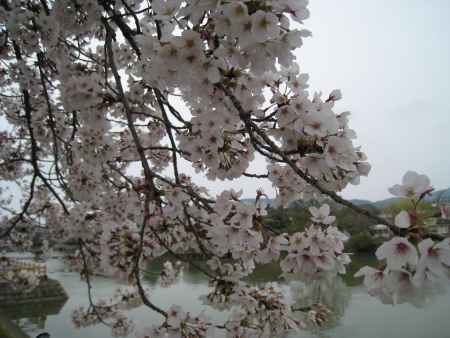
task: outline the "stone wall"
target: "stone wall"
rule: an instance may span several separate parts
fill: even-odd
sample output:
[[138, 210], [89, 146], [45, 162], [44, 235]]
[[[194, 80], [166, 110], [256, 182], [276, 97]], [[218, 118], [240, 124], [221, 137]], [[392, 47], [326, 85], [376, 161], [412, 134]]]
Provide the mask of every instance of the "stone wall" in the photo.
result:
[[68, 299], [68, 296], [62, 285], [56, 280], [49, 279], [42, 279], [38, 287], [33, 290], [29, 292], [14, 290], [9, 283], [0, 283], [0, 308], [3, 308], [9, 305], [15, 305], [23, 303], [40, 302], [46, 300], [64, 301]]

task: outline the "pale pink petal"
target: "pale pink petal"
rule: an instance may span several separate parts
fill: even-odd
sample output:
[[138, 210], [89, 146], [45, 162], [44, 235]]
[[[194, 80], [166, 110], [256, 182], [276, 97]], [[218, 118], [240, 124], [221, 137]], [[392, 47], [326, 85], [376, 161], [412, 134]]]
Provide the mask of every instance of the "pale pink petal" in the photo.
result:
[[317, 217], [319, 217], [320, 213], [318, 209], [314, 207], [310, 207], [309, 210], [312, 215], [312, 216]]
[[395, 218], [395, 225], [400, 228], [407, 228], [411, 225], [409, 213], [405, 211], [401, 211]]
[[450, 250], [439, 250], [439, 260], [444, 264], [448, 266], [450, 266]]
[[387, 257], [391, 256], [393, 252], [393, 248], [390, 242], [385, 242], [376, 250], [375, 254], [378, 260], [382, 260], [387, 258]]
[[416, 180], [415, 190], [416, 190], [418, 194], [422, 194], [423, 193], [430, 188], [430, 182], [429, 178], [425, 175], [418, 175], [417, 179]]
[[436, 249], [449, 250], [450, 250], [450, 238], [447, 238], [436, 244]]
[[421, 255], [428, 255], [429, 250], [434, 244], [433, 240], [429, 239], [422, 240], [418, 245], [419, 251]]
[[404, 175], [402, 181], [403, 185], [410, 186], [415, 186], [417, 181], [417, 177], [418, 175], [416, 172], [412, 171], [407, 171]]
[[325, 204], [320, 207], [320, 212], [323, 216], [328, 215], [329, 215], [330, 211], [330, 208], [328, 204]]
[[354, 277], [363, 277], [370, 274], [376, 273], [378, 270], [372, 267], [368, 266], [365, 266], [361, 268], [354, 274]]
[[388, 189], [388, 190], [392, 195], [396, 196], [401, 197], [405, 196], [406, 192], [403, 186], [397, 184]]

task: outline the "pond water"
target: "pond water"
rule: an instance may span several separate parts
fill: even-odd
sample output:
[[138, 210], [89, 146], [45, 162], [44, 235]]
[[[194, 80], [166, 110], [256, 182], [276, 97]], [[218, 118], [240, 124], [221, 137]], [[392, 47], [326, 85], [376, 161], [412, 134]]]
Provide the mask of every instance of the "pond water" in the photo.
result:
[[[424, 307], [417, 308], [409, 304], [404, 304], [393, 306], [385, 305], [368, 295], [360, 282], [351, 277], [354, 271], [371, 259], [366, 256], [355, 259], [349, 273], [345, 277], [326, 282], [304, 285], [294, 282], [282, 285], [283, 290], [291, 297], [304, 300], [299, 305], [307, 305], [308, 301], [320, 301], [333, 308], [333, 315], [327, 327], [288, 336], [291, 338], [295, 337], [372, 338], [398, 338], [402, 337], [417, 338], [450, 338], [450, 292], [446, 291], [442, 296], [431, 300]], [[52, 338], [102, 338], [111, 337], [111, 330], [103, 325], [79, 329], [75, 328], [71, 321], [72, 310], [81, 305], [87, 305], [87, 288], [76, 273], [66, 271], [62, 262], [55, 260], [48, 261], [49, 277], [61, 281], [69, 296], [68, 302], [62, 303], [43, 303], [19, 306], [13, 309], [8, 309], [8, 314], [32, 337], [42, 332], [49, 332]], [[146, 274], [145, 285], [150, 291], [150, 297], [154, 303], [164, 306], [175, 304], [180, 305], [187, 311], [197, 314], [205, 310], [209, 317], [219, 321], [225, 315], [202, 304], [198, 297], [207, 292], [207, 281], [202, 275], [190, 269], [185, 270], [177, 283], [169, 288], [161, 288], [156, 282], [160, 267], [155, 267]], [[160, 321], [159, 315], [142, 306], [127, 313], [138, 328], [149, 326]], [[119, 285], [116, 281], [96, 276], [92, 281], [95, 298], [110, 297]], [[279, 270], [274, 266], [267, 266], [252, 276], [251, 281], [255, 283], [272, 279], [279, 275]]]

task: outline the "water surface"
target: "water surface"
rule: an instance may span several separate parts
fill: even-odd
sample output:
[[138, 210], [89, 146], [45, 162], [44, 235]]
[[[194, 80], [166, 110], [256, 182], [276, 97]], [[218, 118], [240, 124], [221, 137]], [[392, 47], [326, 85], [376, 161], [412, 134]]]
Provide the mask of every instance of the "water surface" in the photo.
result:
[[[450, 292], [446, 291], [442, 296], [430, 301], [423, 307], [417, 308], [409, 304], [404, 304], [393, 306], [381, 304], [378, 300], [369, 296], [361, 285], [352, 276], [355, 270], [373, 258], [367, 257], [355, 258], [349, 274], [343, 278], [308, 285], [292, 282], [282, 286], [284, 292], [297, 301], [299, 306], [313, 302], [320, 301], [333, 308], [333, 315], [325, 329], [308, 331], [301, 334], [291, 334], [290, 337], [371, 338], [421, 338], [425, 337], [436, 338], [450, 338]], [[72, 310], [81, 305], [88, 305], [86, 284], [80, 280], [76, 273], [66, 271], [62, 263], [55, 259], [48, 262], [49, 277], [61, 281], [69, 296], [68, 302], [39, 303], [34, 305], [24, 305], [8, 309], [8, 313], [32, 338], [42, 332], [49, 332], [52, 338], [111, 338], [110, 329], [102, 325], [79, 329], [75, 328], [71, 320]], [[187, 311], [197, 314], [204, 310], [210, 317], [218, 321], [224, 318], [224, 314], [202, 304], [198, 297], [207, 292], [207, 280], [199, 273], [191, 269], [186, 269], [177, 283], [169, 288], [162, 288], [155, 283], [161, 267], [155, 266], [146, 274], [145, 285], [150, 291], [149, 296], [154, 303], [166, 307], [172, 304], [179, 304]], [[160, 316], [143, 306], [128, 312], [129, 316], [135, 323], [138, 328], [148, 326], [159, 322]], [[110, 279], [95, 276], [92, 281], [95, 298], [110, 297], [120, 284]], [[266, 266], [252, 276], [251, 283], [277, 279], [280, 271], [276, 266]]]

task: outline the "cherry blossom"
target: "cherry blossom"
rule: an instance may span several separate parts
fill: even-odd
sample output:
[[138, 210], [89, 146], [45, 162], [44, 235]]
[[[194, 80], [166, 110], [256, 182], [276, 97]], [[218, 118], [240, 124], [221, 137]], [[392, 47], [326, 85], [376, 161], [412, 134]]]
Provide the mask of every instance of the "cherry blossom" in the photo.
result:
[[178, 276], [182, 268], [181, 262], [177, 262], [174, 268], [174, 266], [171, 261], [166, 261], [163, 265], [163, 270], [160, 277], [159, 281], [160, 285], [164, 287], [168, 287], [176, 282]]
[[108, 321], [112, 337], [123, 337], [127, 336], [134, 331], [135, 325], [133, 322], [126, 317], [122, 310], [127, 310], [135, 308], [142, 304], [142, 299], [140, 298], [136, 289], [126, 288], [120, 288], [122, 289], [117, 289], [113, 297], [108, 300], [100, 300], [86, 308], [82, 306], [72, 311], [72, 320], [77, 328], [86, 327], [101, 322]]
[[335, 217], [334, 216], [330, 216], [330, 209], [329, 205], [325, 204], [318, 208], [320, 209], [314, 207], [310, 207], [309, 210], [313, 217], [312, 216], [312, 221], [316, 223], [326, 224], [330, 224], [334, 222], [335, 221]]
[[261, 10], [257, 10], [252, 16], [252, 32], [254, 36], [255, 42], [264, 42], [269, 39], [276, 38], [279, 34], [278, 18], [272, 13], [266, 12]]
[[[346, 270], [344, 266], [350, 262], [349, 256], [343, 252], [344, 248], [344, 243], [348, 238], [334, 226], [329, 226], [323, 230], [316, 225], [312, 225], [303, 233], [295, 233], [289, 238], [288, 255], [281, 261], [280, 265], [283, 271], [287, 275], [294, 275], [302, 279], [315, 279], [322, 275], [327, 274], [333, 275], [337, 273], [343, 274]], [[325, 219], [334, 217], [329, 215], [329, 208], [327, 204], [321, 207], [323, 213], [319, 215], [325, 215]], [[314, 215], [311, 221], [318, 223]], [[319, 209], [315, 209], [316, 212], [319, 213]]]
[[383, 283], [386, 277], [386, 271], [376, 269], [371, 267], [365, 266], [358, 271], [355, 275], [355, 277], [364, 277], [364, 284], [367, 288], [370, 294], [374, 295], [383, 292]]
[[450, 247], [448, 239], [436, 244], [430, 239], [425, 239], [418, 244], [419, 251], [421, 256], [417, 265], [416, 273], [413, 278], [413, 283], [419, 287], [427, 283], [441, 282], [447, 279], [447, 272], [450, 265]]
[[429, 178], [425, 175], [420, 175], [413, 171], [408, 171], [403, 177], [401, 185], [394, 185], [393, 187], [389, 188], [389, 192], [395, 196], [413, 198], [417, 198], [421, 197], [424, 193], [429, 192], [431, 189]]
[[416, 248], [406, 239], [401, 237], [395, 237], [390, 240], [384, 243], [377, 249], [376, 253], [376, 257], [380, 260], [386, 259], [386, 261], [388, 268], [396, 270], [408, 265], [415, 266], [418, 260], [418, 256]]
[[395, 225], [400, 228], [407, 228], [411, 225], [411, 221], [410, 216], [408, 212], [403, 210], [398, 214], [396, 215], [395, 220]]

